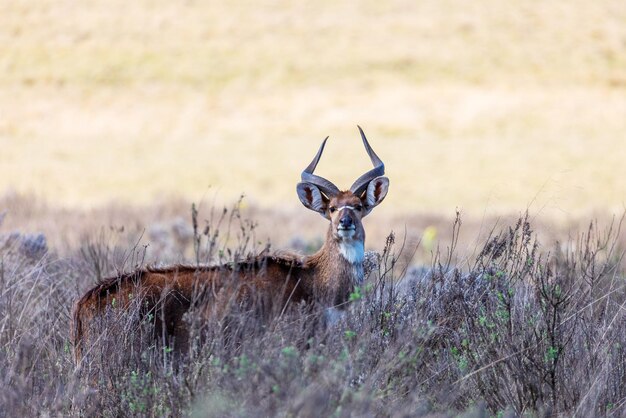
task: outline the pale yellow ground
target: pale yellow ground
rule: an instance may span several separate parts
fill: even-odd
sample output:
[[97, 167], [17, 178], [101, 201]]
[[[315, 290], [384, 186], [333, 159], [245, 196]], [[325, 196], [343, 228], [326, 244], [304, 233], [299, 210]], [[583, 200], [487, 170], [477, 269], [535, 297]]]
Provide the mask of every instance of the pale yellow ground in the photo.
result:
[[550, 216], [577, 216], [592, 210], [620, 212], [626, 203], [626, 3], [622, 0], [557, 1], [543, 2], [490, 0], [466, 1], [227, 1], [12, 0], [0, 2], [0, 193], [7, 189], [40, 194], [56, 205], [89, 207], [115, 199], [142, 205], [161, 195], [180, 194], [195, 201], [217, 197], [230, 202], [242, 193], [261, 206], [296, 207], [295, 184], [325, 135], [332, 136], [319, 172], [345, 188], [369, 166], [354, 125], [360, 124], [385, 162], [392, 189], [382, 212], [453, 212], [457, 207], [474, 214], [523, 211], [527, 207]]

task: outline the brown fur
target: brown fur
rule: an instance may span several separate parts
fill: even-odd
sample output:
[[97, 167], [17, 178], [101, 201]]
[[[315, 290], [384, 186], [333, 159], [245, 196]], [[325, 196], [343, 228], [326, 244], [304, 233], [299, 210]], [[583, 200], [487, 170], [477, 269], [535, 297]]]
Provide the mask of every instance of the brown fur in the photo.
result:
[[[375, 168], [359, 178], [350, 191], [341, 191], [331, 183], [313, 173], [324, 147], [325, 141], [312, 162], [302, 175], [304, 181], [297, 184], [296, 191], [304, 206], [320, 214], [330, 222], [325, 244], [316, 254], [306, 257], [290, 254], [269, 256], [264, 255], [242, 262], [213, 267], [177, 266], [161, 269], [147, 269], [105, 280], [90, 290], [76, 303], [73, 313], [72, 335], [76, 364], [80, 365], [85, 355], [85, 348], [93, 345], [99, 336], [91, 335], [92, 328], [102, 332], [102, 328], [93, 327], [111, 311], [132, 312], [133, 305], [138, 309], [138, 319], [131, 315], [129, 320], [141, 323], [147, 318], [154, 323], [154, 338], [182, 352], [188, 347], [190, 333], [189, 324], [183, 316], [194, 307], [201, 321], [222, 320], [228, 315], [231, 308], [255, 309], [257, 319], [264, 321], [275, 315], [283, 313], [292, 303], [318, 304], [324, 307], [344, 307], [352, 290], [364, 277], [363, 265], [365, 232], [361, 220], [386, 196], [389, 180], [381, 176], [385, 167], [370, 147], [361, 129], [359, 128], [365, 146]], [[126, 328], [116, 332], [127, 333]]]
[[287, 253], [271, 256], [261, 256], [236, 264], [209, 267], [180, 265], [164, 268], [139, 270], [132, 273], [105, 279], [89, 290], [76, 302], [73, 312], [72, 335], [76, 365], [80, 364], [86, 347], [98, 337], [89, 335], [90, 323], [106, 314], [107, 309], [129, 309], [133, 300], [140, 300], [140, 319], [151, 313], [154, 318], [155, 338], [165, 337], [166, 343], [174, 342], [179, 352], [188, 348], [189, 326], [183, 315], [196, 303], [206, 304], [199, 309], [205, 320], [223, 318], [233, 300], [240, 305], [248, 306], [261, 301], [262, 310], [258, 313], [266, 320], [271, 316], [281, 312], [291, 303], [317, 303], [323, 306], [342, 306], [348, 299], [357, 278], [353, 277], [353, 266], [346, 262], [337, 251], [337, 242], [329, 228], [327, 243], [316, 253], [307, 257]]

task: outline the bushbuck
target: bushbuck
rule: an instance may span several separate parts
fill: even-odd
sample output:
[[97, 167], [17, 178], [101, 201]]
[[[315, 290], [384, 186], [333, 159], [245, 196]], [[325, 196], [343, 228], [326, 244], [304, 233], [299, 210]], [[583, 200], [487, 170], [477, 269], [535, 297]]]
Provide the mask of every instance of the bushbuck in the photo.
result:
[[[364, 248], [365, 232], [361, 220], [383, 201], [388, 191], [389, 181], [384, 175], [384, 165], [369, 144], [362, 130], [358, 127], [364, 145], [374, 167], [356, 180], [349, 190], [341, 191], [331, 182], [314, 174], [328, 137], [322, 143], [315, 157], [301, 175], [302, 180], [296, 187], [297, 195], [304, 206], [318, 213], [329, 221], [325, 243], [316, 253], [308, 256], [286, 253], [270, 255], [263, 254], [238, 262], [215, 266], [176, 266], [158, 269], [148, 268], [103, 280], [83, 295], [74, 305], [72, 329], [75, 359], [79, 366], [96, 340], [109, 338], [103, 332], [122, 334], [128, 331], [127, 325], [135, 326], [148, 320], [154, 328], [151, 338], [179, 351], [187, 350], [190, 336], [189, 316], [183, 317], [187, 312], [203, 321], [222, 320], [233, 304], [239, 309], [255, 307], [255, 318], [265, 321], [295, 304], [301, 304], [344, 309], [351, 293], [364, 279]], [[127, 313], [134, 308], [134, 315], [125, 315], [126, 324], [120, 327], [118, 332], [110, 330], [112, 323], [124, 317], [118, 315], [115, 321], [111, 317], [115, 312]]]

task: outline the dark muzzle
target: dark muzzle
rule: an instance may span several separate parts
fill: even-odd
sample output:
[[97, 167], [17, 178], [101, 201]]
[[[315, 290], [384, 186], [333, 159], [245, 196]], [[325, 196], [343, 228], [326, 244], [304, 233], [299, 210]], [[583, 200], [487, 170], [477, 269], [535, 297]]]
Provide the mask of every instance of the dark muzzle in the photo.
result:
[[355, 226], [351, 217], [347, 215], [345, 215], [340, 219], [339, 228], [340, 229], [353, 229], [356, 227]]

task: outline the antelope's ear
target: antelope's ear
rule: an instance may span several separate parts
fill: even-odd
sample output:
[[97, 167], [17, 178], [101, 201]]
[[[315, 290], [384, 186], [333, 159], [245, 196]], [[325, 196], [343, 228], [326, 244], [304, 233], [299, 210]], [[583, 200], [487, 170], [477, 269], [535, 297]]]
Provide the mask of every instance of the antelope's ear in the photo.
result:
[[365, 202], [364, 202], [368, 212], [371, 210], [383, 201], [387, 194], [389, 186], [389, 179], [383, 176], [379, 176], [370, 181], [367, 188], [364, 198]]
[[324, 217], [328, 218], [327, 212], [328, 200], [320, 191], [317, 186], [306, 182], [301, 182], [297, 184], [297, 193], [300, 200], [305, 207], [318, 213]]

